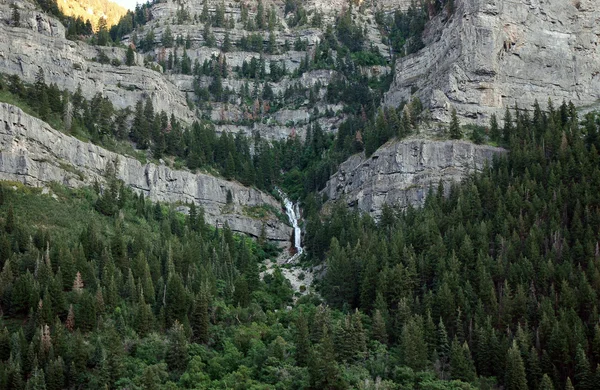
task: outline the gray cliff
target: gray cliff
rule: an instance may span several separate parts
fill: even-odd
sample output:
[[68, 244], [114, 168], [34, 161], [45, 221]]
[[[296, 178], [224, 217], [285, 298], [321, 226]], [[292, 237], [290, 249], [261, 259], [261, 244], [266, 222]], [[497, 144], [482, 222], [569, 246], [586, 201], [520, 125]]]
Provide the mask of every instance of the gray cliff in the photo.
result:
[[[143, 164], [137, 160], [110, 152], [98, 146], [78, 140], [53, 129], [46, 123], [25, 113], [17, 107], [4, 103], [0, 103], [0, 180], [16, 181], [31, 186], [42, 187], [54, 181], [72, 188], [91, 184], [96, 180], [102, 182], [104, 173], [108, 163], [118, 160], [118, 176], [127, 185], [154, 201], [174, 203], [183, 203], [194, 202], [205, 209], [207, 223], [216, 224], [228, 223], [233, 231], [245, 233], [258, 238], [264, 225], [267, 238], [285, 245], [291, 236], [291, 228], [272, 215], [265, 220], [257, 220], [250, 217], [252, 207], [268, 206], [280, 210], [281, 204], [271, 196], [252, 188], [204, 174], [196, 174], [186, 171], [173, 170], [163, 165]], [[228, 190], [232, 193], [233, 201], [231, 205], [226, 203]]]
[[0, 72], [8, 74], [16, 74], [25, 82], [33, 83], [40, 68], [44, 70], [46, 84], [56, 83], [60, 88], [75, 92], [79, 86], [84, 97], [90, 100], [97, 92], [110, 99], [116, 108], [134, 107], [140, 99], [151, 98], [155, 110], [172, 113], [179, 119], [189, 124], [195, 116], [188, 107], [185, 94], [160, 73], [143, 66], [143, 56], [137, 53], [135, 61], [138, 66], [114, 66], [93, 61], [102, 50], [111, 60], [115, 59], [124, 64], [127, 49], [115, 47], [95, 47], [82, 42], [71, 41], [65, 38], [65, 28], [58, 20], [32, 7], [27, 1], [18, 3], [21, 10], [22, 17], [21, 27], [10, 27], [6, 24], [10, 17], [9, 3], [0, 4]]
[[[253, 32], [245, 30], [241, 22], [241, 9], [239, 3], [225, 3], [226, 17], [235, 20], [235, 28], [229, 29], [215, 27], [211, 29], [218, 47], [207, 47], [203, 34], [203, 24], [191, 19], [180, 24], [173, 23], [182, 7], [194, 16], [199, 16], [205, 0], [162, 1], [153, 5], [151, 9], [153, 19], [134, 33], [141, 37], [151, 30], [155, 36], [155, 47], [144, 53], [136, 53], [135, 66], [113, 65], [125, 62], [126, 45], [132, 43], [134, 34], [124, 37], [123, 46], [102, 47], [90, 45], [83, 41], [65, 39], [65, 27], [55, 18], [39, 10], [28, 0], [13, 0], [20, 10], [21, 24], [16, 28], [12, 22], [12, 11], [8, 2], [0, 2], [0, 73], [17, 75], [26, 82], [33, 83], [40, 68], [45, 71], [45, 80], [73, 93], [79, 86], [85, 98], [89, 99], [98, 93], [108, 98], [116, 108], [134, 107], [140, 99], [150, 98], [156, 111], [164, 111], [189, 124], [200, 117], [210, 118], [215, 123], [217, 133], [227, 131], [251, 135], [257, 132], [269, 140], [287, 139], [292, 133], [304, 138], [309, 121], [317, 121], [325, 131], [335, 131], [344, 117], [342, 104], [330, 104], [324, 99], [328, 84], [341, 75], [335, 70], [313, 70], [297, 78], [287, 75], [277, 82], [269, 83], [275, 95], [284, 94], [287, 88], [296, 84], [317, 89], [317, 102], [312, 108], [308, 100], [290, 103], [275, 111], [266, 110], [257, 114], [254, 107], [249, 107], [241, 96], [241, 89], [248, 80], [238, 76], [235, 69], [254, 58], [264, 60], [266, 74], [270, 73], [270, 61], [285, 65], [288, 72], [292, 73], [323, 38], [323, 29], [305, 25], [299, 28], [289, 28], [286, 23], [281, 2], [265, 2], [268, 9], [272, 3], [281, 23], [274, 31], [276, 54], [243, 51], [237, 46], [225, 54], [219, 49], [228, 31], [231, 42], [235, 44]], [[183, 48], [163, 47], [161, 40], [168, 25], [174, 37], [190, 37], [190, 47], [185, 51], [192, 63], [201, 64], [221, 55], [228, 65], [228, 77], [222, 79], [222, 86], [232, 91], [229, 103], [199, 100], [195, 93], [194, 76], [161, 69], [157, 61], [176, 54], [182, 56]], [[375, 24], [372, 9], [368, 8], [360, 16], [361, 23], [367, 26], [368, 40], [387, 56], [389, 52]], [[332, 21], [347, 0], [311, 0], [305, 4], [308, 10], [324, 12], [324, 20]], [[307, 42], [308, 50], [283, 50], [285, 42], [292, 43], [299, 38]], [[362, 71], [371, 76], [390, 73], [389, 66], [363, 67]], [[213, 82], [212, 76], [201, 76], [197, 87], [206, 88]], [[112, 61], [106, 65], [96, 61], [101, 51]], [[211, 12], [223, 2], [219, 0], [207, 0]], [[256, 1], [250, 1], [250, 18], [255, 17]], [[328, 109], [337, 114], [334, 118], [323, 115]], [[188, 102], [199, 104], [192, 108]], [[392, 0], [384, 0], [388, 7]]]
[[408, 101], [413, 94], [419, 97], [430, 110], [434, 119], [448, 122], [451, 108], [455, 107], [464, 120], [486, 125], [491, 114], [495, 113], [501, 119], [506, 106], [530, 109], [537, 99], [544, 109], [549, 97], [556, 105], [569, 100], [579, 107], [597, 105], [600, 95], [600, 23], [600, 8], [597, 0], [455, 0], [456, 10], [449, 18], [443, 15], [433, 18], [424, 35], [425, 49], [397, 61], [395, 79], [386, 98], [386, 105], [395, 106], [404, 100]]
[[323, 191], [330, 201], [342, 200], [350, 206], [355, 207], [376, 217], [380, 215], [384, 203], [403, 209], [410, 205], [415, 206], [423, 206], [429, 188], [437, 189], [441, 180], [447, 191], [453, 182], [459, 182], [468, 174], [482, 169], [487, 161], [491, 161], [495, 155], [505, 153], [504, 149], [461, 141], [435, 141], [420, 139], [413, 139], [396, 142], [391, 142], [381, 147], [367, 160], [363, 154], [355, 155], [343, 163], [336, 174], [331, 177]]

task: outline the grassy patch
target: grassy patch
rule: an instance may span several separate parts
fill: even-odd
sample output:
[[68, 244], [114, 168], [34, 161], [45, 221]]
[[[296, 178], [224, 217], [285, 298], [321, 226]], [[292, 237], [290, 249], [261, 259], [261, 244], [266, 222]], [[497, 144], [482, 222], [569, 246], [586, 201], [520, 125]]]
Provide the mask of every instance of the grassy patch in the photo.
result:
[[77, 237], [92, 220], [100, 220], [107, 223], [108, 218], [101, 215], [92, 208], [95, 197], [91, 190], [71, 190], [54, 183], [51, 188], [56, 198], [49, 196], [42, 196], [40, 188], [19, 187], [15, 190], [5, 190], [6, 197], [3, 208], [7, 208], [11, 204], [18, 221], [27, 221], [28, 227], [34, 229], [40, 229], [52, 232], [53, 236], [58, 237], [68, 242]]
[[79, 178], [80, 181], [84, 181], [86, 177], [83, 172], [72, 165], [69, 164], [64, 162], [59, 162], [59, 165], [62, 169], [75, 175]]
[[279, 210], [272, 206], [267, 204], [252, 206], [244, 206], [244, 214], [254, 219], [263, 220], [268, 219], [274, 217], [289, 226], [289, 220], [287, 216]]

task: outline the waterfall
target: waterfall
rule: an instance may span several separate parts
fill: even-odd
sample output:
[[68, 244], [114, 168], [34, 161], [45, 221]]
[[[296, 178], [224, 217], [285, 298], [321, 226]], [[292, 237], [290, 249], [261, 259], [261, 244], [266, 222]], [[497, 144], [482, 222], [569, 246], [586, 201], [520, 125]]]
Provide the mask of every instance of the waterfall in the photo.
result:
[[297, 250], [297, 254], [287, 261], [289, 262], [291, 261], [303, 253], [303, 249], [301, 243], [301, 229], [299, 226], [298, 222], [300, 215], [299, 208], [298, 204], [294, 204], [287, 196], [287, 195], [277, 188], [277, 191], [283, 200], [288, 218], [294, 230], [294, 246]]

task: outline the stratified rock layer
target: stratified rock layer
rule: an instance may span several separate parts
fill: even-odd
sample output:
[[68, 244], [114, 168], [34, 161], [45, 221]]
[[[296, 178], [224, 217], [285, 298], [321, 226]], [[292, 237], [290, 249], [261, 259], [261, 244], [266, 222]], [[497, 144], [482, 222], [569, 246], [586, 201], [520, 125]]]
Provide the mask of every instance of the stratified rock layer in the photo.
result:
[[600, 96], [600, 23], [600, 8], [597, 0], [455, 0], [456, 10], [448, 19], [442, 15], [435, 18], [429, 25], [424, 37], [427, 46], [421, 51], [397, 61], [395, 79], [386, 98], [386, 104], [396, 106], [403, 100], [408, 101], [414, 92], [431, 111], [433, 119], [448, 122], [452, 106], [467, 121], [486, 124], [491, 114], [496, 113], [501, 120], [505, 107], [531, 108], [536, 99], [544, 108], [549, 97], [558, 105], [564, 100], [571, 101], [577, 106], [595, 106]]
[[477, 145], [463, 141], [436, 141], [417, 139], [388, 143], [376, 151], [368, 160], [362, 155], [355, 155], [341, 165], [338, 172], [331, 177], [323, 191], [331, 201], [342, 199], [349, 204], [378, 218], [385, 203], [402, 208], [409, 206], [422, 206], [430, 187], [436, 189], [441, 181], [447, 191], [453, 182], [458, 182], [470, 173], [483, 168], [486, 162], [492, 160], [495, 155], [505, 153], [504, 149], [489, 146]]
[[40, 11], [27, 8], [29, 2], [21, 2], [20, 6], [22, 15], [21, 27], [10, 27], [5, 24], [10, 18], [10, 9], [7, 4], [0, 4], [0, 73], [18, 75], [23, 81], [34, 83], [39, 70], [43, 68], [46, 84], [56, 83], [62, 89], [74, 92], [79, 88], [86, 99], [90, 99], [98, 93], [110, 100], [116, 108], [134, 107], [140, 99], [150, 98], [156, 111], [164, 111], [187, 123], [192, 123], [194, 116], [187, 104], [185, 94], [178, 90], [176, 86], [156, 71], [143, 67], [143, 55], [136, 54], [135, 61], [138, 66], [114, 66], [110, 64], [102, 64], [94, 60], [101, 50], [111, 60], [125, 63], [126, 49], [115, 47], [95, 47], [82, 42], [77, 42], [66, 39], [64, 26], [56, 19]]
[[[25, 113], [17, 107], [4, 103], [0, 103], [0, 180], [18, 181], [27, 185], [40, 187], [55, 182], [74, 188], [91, 184], [96, 180], [101, 182], [108, 163], [118, 161], [118, 177], [131, 187], [154, 201], [177, 203], [195, 202], [205, 209], [207, 222], [214, 224], [223, 224], [228, 223], [232, 230], [259, 237], [264, 223], [266, 237], [271, 240], [284, 242], [290, 240], [292, 229], [274, 217], [264, 220], [256, 220], [248, 216], [249, 207], [268, 205], [281, 210], [281, 205], [273, 197], [255, 189], [204, 174], [196, 174], [186, 171], [173, 170], [163, 165], [143, 164], [137, 160], [115, 154], [95, 145], [81, 141], [52, 129], [48, 124]], [[232, 204], [227, 204], [227, 194], [230, 190], [233, 200]]]

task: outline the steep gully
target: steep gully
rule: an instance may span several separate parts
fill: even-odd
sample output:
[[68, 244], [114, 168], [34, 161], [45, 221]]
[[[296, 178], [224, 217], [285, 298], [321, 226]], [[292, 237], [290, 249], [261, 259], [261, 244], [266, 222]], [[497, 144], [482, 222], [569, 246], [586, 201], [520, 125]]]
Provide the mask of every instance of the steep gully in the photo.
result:
[[267, 268], [264, 274], [272, 274], [277, 266], [279, 267], [284, 277], [288, 279], [295, 293], [302, 295], [313, 293], [312, 284], [314, 277], [313, 271], [309, 269], [305, 269], [297, 262], [304, 252], [302, 245], [302, 231], [299, 222], [301, 216], [298, 203], [292, 202], [287, 195], [280, 189], [276, 187], [276, 191], [281, 199], [285, 208], [287, 216], [293, 228], [293, 235], [294, 241], [293, 245], [290, 249], [295, 252], [290, 258], [289, 252], [284, 251], [275, 261], [268, 260], [266, 264]]
[[296, 253], [286, 263], [293, 263], [303, 252], [303, 248], [301, 244], [301, 236], [302, 232], [299, 223], [300, 213], [298, 203], [294, 204], [280, 189], [276, 189], [282, 199], [285, 207], [288, 218], [293, 228], [294, 236], [294, 246]]

